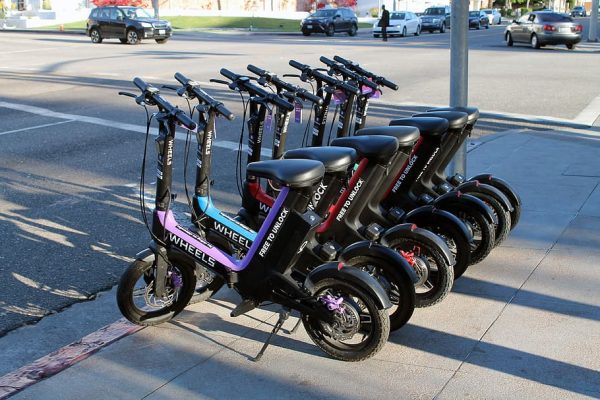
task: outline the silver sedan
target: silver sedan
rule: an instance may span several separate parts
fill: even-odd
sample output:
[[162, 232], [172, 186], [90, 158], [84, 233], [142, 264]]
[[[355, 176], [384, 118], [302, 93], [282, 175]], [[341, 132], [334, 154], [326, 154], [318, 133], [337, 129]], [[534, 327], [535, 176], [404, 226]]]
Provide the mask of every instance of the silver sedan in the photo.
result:
[[552, 12], [543, 11], [541, 12], [534, 12], [526, 14], [517, 20], [513, 20], [511, 24], [506, 28], [505, 37], [506, 45], [511, 46], [517, 42], [528, 43], [534, 48], [538, 49], [543, 46], [550, 45], [564, 44], [569, 49], [574, 49], [576, 44], [581, 41], [582, 25], [575, 23], [569, 15]]

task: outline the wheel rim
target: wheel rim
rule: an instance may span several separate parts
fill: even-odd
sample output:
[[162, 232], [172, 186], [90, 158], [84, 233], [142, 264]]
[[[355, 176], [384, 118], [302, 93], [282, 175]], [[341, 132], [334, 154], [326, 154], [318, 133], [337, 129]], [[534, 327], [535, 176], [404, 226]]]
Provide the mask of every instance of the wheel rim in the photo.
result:
[[533, 47], [537, 47], [537, 37], [535, 34], [533, 37], [532, 35], [531, 43]]
[[128, 34], [128, 41], [131, 43], [137, 43], [138, 39], [138, 36], [136, 32], [134, 31], [130, 31]]
[[144, 273], [135, 284], [132, 293], [132, 302], [137, 309], [146, 313], [160, 310], [169, 307], [176, 302], [183, 286], [182, 274], [177, 267], [170, 266], [168, 270], [165, 285], [166, 294], [165, 298], [157, 298], [154, 293], [155, 266]]
[[92, 40], [94, 42], [98, 42], [100, 36], [98, 31], [97, 30], [93, 30], [91, 34]]

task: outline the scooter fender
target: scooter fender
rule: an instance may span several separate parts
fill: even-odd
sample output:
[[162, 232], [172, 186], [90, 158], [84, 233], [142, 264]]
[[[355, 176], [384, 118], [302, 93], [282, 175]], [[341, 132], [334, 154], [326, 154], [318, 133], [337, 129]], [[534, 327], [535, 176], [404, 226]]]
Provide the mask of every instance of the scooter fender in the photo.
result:
[[314, 284], [323, 279], [330, 278], [345, 281], [354, 285], [371, 295], [376, 302], [379, 309], [386, 309], [391, 308], [392, 304], [387, 294], [377, 280], [367, 273], [356, 268], [348, 267], [342, 262], [333, 261], [320, 265], [312, 270], [305, 279], [304, 286], [311, 294], [314, 294]]
[[463, 208], [471, 208], [482, 214], [488, 223], [493, 224], [497, 224], [498, 222], [497, 218], [492, 211], [482, 200], [470, 195], [457, 191], [447, 193], [435, 199], [433, 205], [438, 208], [448, 211]]
[[446, 262], [449, 266], [453, 266], [455, 264], [455, 260], [450, 250], [445, 242], [437, 235], [425, 229], [419, 228], [414, 224], [404, 223], [395, 226], [387, 230], [380, 240], [381, 244], [389, 247], [389, 240], [398, 237], [402, 237], [412, 239], [420, 243], [424, 243], [431, 247], [436, 248], [441, 251]]
[[404, 222], [414, 224], [418, 226], [426, 226], [435, 224], [441, 220], [445, 220], [452, 224], [454, 224], [459, 231], [463, 234], [464, 238], [468, 243], [472, 243], [473, 239], [472, 233], [468, 229], [463, 221], [453, 214], [447, 211], [439, 209], [431, 205], [426, 205], [417, 208], [409, 212], [404, 218]]
[[404, 274], [413, 284], [417, 282], [418, 278], [414, 270], [406, 260], [400, 254], [386, 246], [370, 241], [365, 240], [354, 243], [343, 249], [338, 259], [344, 263], [354, 257], [367, 255], [390, 263], [397, 266], [400, 272]]
[[504, 209], [510, 212], [514, 210], [512, 205], [508, 197], [501, 191], [495, 187], [491, 185], [483, 183], [477, 180], [469, 180], [456, 187], [456, 189], [464, 193], [469, 193], [473, 192], [485, 194], [490, 196], [494, 198], [500, 202]]
[[479, 182], [487, 184], [495, 187], [504, 193], [512, 203], [517, 206], [521, 206], [521, 199], [517, 192], [511, 187], [509, 183], [500, 178], [496, 177], [491, 174], [480, 174], [471, 178], [470, 180], [478, 180]]
[[143, 250], [136, 254], [136, 261], [140, 261], [149, 263], [152, 262], [156, 259], [155, 250], [152, 249], [153, 245], [153, 242], [149, 247]]

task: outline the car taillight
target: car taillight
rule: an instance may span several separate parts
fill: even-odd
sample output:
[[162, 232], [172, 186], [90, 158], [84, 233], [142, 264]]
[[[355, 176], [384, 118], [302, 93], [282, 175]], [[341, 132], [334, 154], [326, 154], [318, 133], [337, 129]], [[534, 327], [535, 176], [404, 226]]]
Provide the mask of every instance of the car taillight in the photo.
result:
[[544, 31], [555, 31], [556, 29], [556, 27], [552, 25], [544, 25], [543, 28]]
[[575, 32], [582, 32], [583, 27], [581, 26], [583, 25], [576, 25], [574, 28]]

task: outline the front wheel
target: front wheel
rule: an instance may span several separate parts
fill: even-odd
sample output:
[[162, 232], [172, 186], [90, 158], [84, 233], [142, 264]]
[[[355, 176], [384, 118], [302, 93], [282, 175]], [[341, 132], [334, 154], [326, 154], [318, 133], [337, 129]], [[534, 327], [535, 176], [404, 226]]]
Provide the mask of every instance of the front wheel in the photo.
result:
[[572, 50], [574, 50], [576, 46], [574, 45], [576, 44], [566, 44], [567, 49]]
[[541, 46], [539, 42], [538, 38], [536, 34], [533, 34], [530, 39], [531, 47], [535, 49], [539, 49]]
[[506, 35], [506, 42], [507, 46], [512, 47], [514, 43], [512, 37], [511, 33], [508, 32]]
[[337, 360], [346, 361], [362, 361], [375, 355], [384, 345], [388, 339], [390, 330], [389, 319], [386, 310], [379, 310], [376, 302], [371, 296], [355, 286], [345, 281], [331, 278], [326, 278], [314, 283], [314, 296], [331, 315], [331, 321], [321, 320], [307, 313], [301, 316], [303, 324], [308, 334], [315, 344], [325, 352]]
[[388, 246], [404, 257], [414, 270], [419, 280], [414, 284], [415, 288], [416, 307], [428, 307], [436, 304], [443, 300], [448, 294], [452, 287], [454, 279], [454, 272], [452, 267], [448, 265], [440, 251], [426, 244], [410, 238], [402, 237], [396, 237], [388, 239]]
[[421, 25], [417, 26], [417, 28], [414, 34], [415, 36], [419, 36], [421, 33], [421, 26], [419, 26]]
[[127, 43], [131, 45], [135, 45], [139, 44], [141, 40], [136, 30], [132, 29], [130, 29], [127, 33], [126, 35]]
[[326, 35], [331, 37], [332, 36], [334, 35], [335, 31], [335, 29], [333, 25], [329, 25], [326, 30]]
[[161, 39], [155, 39], [156, 43], [161, 44], [163, 44], [167, 42], [168, 40], [168, 38], [165, 38]]
[[500, 244], [505, 240], [506, 240], [511, 230], [511, 223], [510, 214], [497, 199], [487, 194], [481, 193], [468, 193], [480, 199], [489, 206], [493, 213], [498, 218], [498, 222], [495, 226], [495, 237], [494, 248]]
[[479, 263], [490, 253], [494, 246], [495, 240], [495, 233], [494, 226], [487, 221], [484, 215], [474, 210], [468, 209], [466, 207], [453, 213], [464, 222], [472, 233], [473, 237], [473, 242], [471, 245], [471, 265]]
[[400, 36], [405, 37], [407, 36], [407, 30], [405, 26], [402, 31], [402, 35]]
[[440, 28], [440, 33], [445, 33], [446, 28], [445, 23], [443, 23]]
[[97, 44], [102, 43], [103, 39], [98, 29], [92, 29], [90, 32], [90, 38], [92, 42], [92, 43]]
[[165, 289], [166, 295], [162, 298], [157, 297], [154, 292], [156, 273], [156, 263], [136, 259], [128, 268], [122, 276], [117, 289], [117, 303], [122, 315], [134, 324], [146, 326], [156, 325], [170, 320], [185, 308], [193, 295], [196, 283], [194, 271], [184, 266], [168, 265], [165, 279]]
[[357, 26], [353, 24], [350, 29], [348, 33], [350, 37], [351, 36], [356, 36], [357, 32]]

